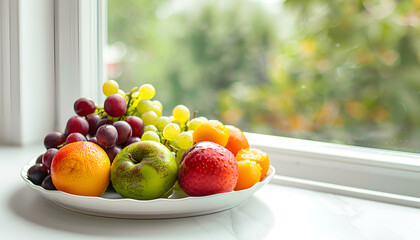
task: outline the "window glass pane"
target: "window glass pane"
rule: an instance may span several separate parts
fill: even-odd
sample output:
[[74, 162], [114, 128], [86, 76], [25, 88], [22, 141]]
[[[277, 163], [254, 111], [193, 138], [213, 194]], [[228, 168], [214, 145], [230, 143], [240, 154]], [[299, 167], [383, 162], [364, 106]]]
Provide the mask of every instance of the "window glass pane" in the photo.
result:
[[157, 97], [164, 105], [164, 114], [169, 115], [176, 104], [183, 104], [209, 118], [219, 119], [226, 124], [235, 125], [247, 131], [371, 147], [414, 152], [420, 152], [420, 65], [420, 4], [416, 1], [373, 0], [357, 1], [298, 0], [288, 1], [262, 0], [223, 1], [161, 0], [132, 0], [128, 1], [108, 0], [108, 44], [105, 54], [109, 77], [117, 80], [125, 91], [145, 83], [153, 83], [157, 89]]

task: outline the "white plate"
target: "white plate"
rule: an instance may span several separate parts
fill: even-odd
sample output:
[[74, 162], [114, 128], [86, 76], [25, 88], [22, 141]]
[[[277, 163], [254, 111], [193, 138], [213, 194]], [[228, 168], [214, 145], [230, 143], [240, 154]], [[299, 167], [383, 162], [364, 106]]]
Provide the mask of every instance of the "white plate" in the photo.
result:
[[42, 196], [56, 205], [69, 210], [86, 214], [107, 217], [145, 219], [176, 218], [194, 216], [218, 212], [232, 208], [246, 201], [248, 198], [271, 180], [275, 173], [275, 169], [271, 166], [264, 180], [256, 184], [251, 188], [243, 190], [198, 197], [183, 196], [176, 192], [168, 198], [162, 198], [151, 200], [138, 200], [126, 198], [122, 198], [118, 193], [111, 191], [107, 191], [100, 197], [89, 197], [70, 194], [60, 191], [54, 191], [46, 190], [41, 187], [34, 184], [27, 178], [27, 170], [35, 163], [36, 159], [33, 159], [29, 164], [24, 166], [21, 171], [21, 176], [30, 188], [32, 188]]

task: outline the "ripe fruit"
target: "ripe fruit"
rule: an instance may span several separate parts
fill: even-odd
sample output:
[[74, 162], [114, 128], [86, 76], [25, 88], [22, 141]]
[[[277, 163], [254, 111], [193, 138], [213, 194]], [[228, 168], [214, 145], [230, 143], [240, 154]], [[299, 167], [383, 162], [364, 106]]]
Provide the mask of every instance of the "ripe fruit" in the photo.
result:
[[229, 150], [236, 156], [237, 152], [242, 149], [247, 149], [249, 148], [249, 144], [247, 139], [243, 133], [240, 129], [234, 126], [228, 125], [226, 125], [226, 127], [229, 131], [229, 137], [228, 142], [225, 147]]
[[139, 89], [139, 97], [142, 99], [150, 99], [154, 97], [155, 95], [155, 89], [153, 85], [149, 84], [143, 84]]
[[43, 180], [48, 176], [48, 168], [41, 163], [38, 163], [29, 168], [27, 173], [28, 179], [36, 185], [41, 185]]
[[80, 133], [85, 136], [88, 134], [89, 130], [89, 125], [88, 121], [84, 118], [79, 116], [72, 116], [67, 122], [65, 131], [65, 135], [67, 136], [72, 133], [76, 132]]
[[59, 132], [52, 132], [48, 134], [47, 134], [44, 139], [44, 145], [46, 149], [55, 148], [56, 148], [64, 143], [66, 139], [65, 135]]
[[58, 151], [58, 149], [54, 148], [50, 148], [52, 149], [48, 149], [44, 154], [42, 160], [42, 164], [48, 169], [50, 169], [51, 165], [52, 162], [54, 157]]
[[52, 181], [51, 175], [48, 175], [42, 182], [41, 186], [45, 189], [48, 190], [56, 190], [56, 189]]
[[177, 136], [181, 133], [181, 130], [178, 124], [173, 123], [169, 123], [171, 124], [166, 125], [164, 129], [163, 130], [163, 135], [167, 140], [172, 141], [176, 140]]
[[177, 140], [177, 145], [182, 149], [189, 149], [193, 144], [193, 138], [191, 133], [189, 132], [181, 132], [177, 137], [176, 142]]
[[53, 160], [51, 168], [51, 175], [53, 184], [58, 190], [73, 194], [87, 196], [101, 196], [105, 191], [108, 186], [110, 177], [110, 161], [104, 150], [94, 143], [85, 141], [83, 142], [74, 142], [61, 148], [56, 154]]
[[267, 153], [264, 152], [258, 149], [252, 148], [248, 149], [243, 149], [238, 152], [236, 156], [237, 161], [239, 161], [248, 160], [253, 161], [260, 165], [261, 169], [261, 174], [260, 181], [264, 179], [268, 171], [270, 163], [269, 160]]
[[86, 137], [79, 133], [71, 133], [71, 135], [70, 133], [66, 139], [66, 142], [64, 143], [68, 144], [79, 141], [85, 141], [87, 140]]
[[109, 96], [113, 94], [117, 94], [118, 92], [119, 86], [117, 82], [113, 80], [109, 80], [104, 83], [102, 88], [104, 95], [108, 97]]
[[191, 196], [202, 196], [232, 191], [236, 185], [238, 178], [238, 164], [233, 154], [228, 150], [218, 144], [211, 142], [201, 142], [196, 144], [191, 148], [184, 152], [182, 156], [181, 163], [179, 167], [178, 178], [179, 185], [185, 193]]
[[234, 190], [241, 190], [249, 188], [253, 186], [260, 181], [261, 175], [261, 168], [256, 162], [247, 160], [242, 160], [244, 161], [238, 161], [238, 165], [239, 173], [238, 181]]
[[89, 98], [84, 97], [76, 100], [74, 104], [74, 110], [77, 115], [82, 116], [86, 116], [93, 113], [97, 109], [93, 100]]
[[152, 199], [160, 197], [168, 191], [175, 183], [177, 179], [177, 165], [173, 155], [163, 144], [152, 141], [140, 141], [142, 142], [135, 143], [123, 149], [119, 155], [115, 158], [111, 168], [111, 181], [114, 188], [121, 196], [137, 199]]
[[117, 143], [118, 135], [117, 129], [112, 125], [104, 125], [98, 128], [96, 136], [98, 144], [103, 147], [106, 148], [110, 148], [112, 147]]
[[95, 114], [91, 114], [87, 119], [87, 120], [89, 124], [89, 130], [88, 132], [90, 136], [95, 136], [96, 132], [98, 128], [98, 124], [101, 119], [99, 115]]
[[172, 114], [175, 117], [173, 118], [183, 124], [189, 120], [190, 116], [190, 112], [188, 108], [184, 105], [178, 105], [173, 109]]
[[126, 122], [129, 123], [132, 129], [132, 137], [139, 137], [139, 139], [142, 135], [144, 130], [144, 123], [142, 119], [136, 116], [130, 116], [126, 118]]
[[193, 135], [193, 139], [194, 143], [196, 143], [204, 141], [210, 141], [218, 144], [222, 146], [223, 147], [225, 147], [228, 141], [229, 137], [229, 131], [220, 121], [214, 120], [210, 120], [203, 123], [194, 130]]
[[124, 115], [126, 113], [127, 107], [125, 98], [118, 94], [113, 94], [106, 98], [104, 105], [104, 108], [107, 114], [112, 117], [120, 117]]
[[118, 133], [117, 145], [118, 144], [123, 144], [130, 138], [132, 134], [132, 130], [130, 125], [127, 122], [123, 121], [118, 121], [113, 124], [113, 125], [116, 129]]

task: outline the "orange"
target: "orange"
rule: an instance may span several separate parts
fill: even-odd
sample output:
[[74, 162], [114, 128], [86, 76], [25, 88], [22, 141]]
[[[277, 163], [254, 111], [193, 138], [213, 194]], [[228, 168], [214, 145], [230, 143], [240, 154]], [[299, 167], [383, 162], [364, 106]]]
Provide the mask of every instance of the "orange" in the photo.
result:
[[260, 182], [265, 177], [268, 171], [270, 163], [269, 160], [267, 153], [264, 152], [258, 149], [252, 148], [248, 149], [243, 149], [238, 152], [236, 156], [237, 162], [241, 161], [246, 160], [254, 161], [260, 165], [261, 169], [261, 173]]
[[247, 139], [243, 133], [240, 129], [234, 126], [230, 125], [226, 125], [227, 130], [228, 128], [229, 133], [229, 137], [228, 142], [225, 147], [229, 150], [236, 156], [237, 152], [242, 149], [247, 149], [249, 148], [249, 144]]
[[228, 141], [229, 137], [229, 131], [220, 121], [216, 120], [208, 120], [196, 128], [193, 133], [193, 142], [195, 143], [205, 141], [210, 141], [218, 144], [224, 147], [225, 147]]
[[239, 177], [235, 188], [235, 191], [249, 188], [253, 186], [260, 181], [261, 175], [261, 167], [256, 162], [247, 160], [243, 160], [238, 162]]
[[111, 163], [105, 151], [99, 146], [93, 143], [85, 141], [79, 141], [64, 146], [57, 152], [52, 162], [51, 169], [51, 177], [54, 185], [58, 190], [77, 195], [90, 196], [101, 196], [107, 188], [110, 180], [110, 169]]

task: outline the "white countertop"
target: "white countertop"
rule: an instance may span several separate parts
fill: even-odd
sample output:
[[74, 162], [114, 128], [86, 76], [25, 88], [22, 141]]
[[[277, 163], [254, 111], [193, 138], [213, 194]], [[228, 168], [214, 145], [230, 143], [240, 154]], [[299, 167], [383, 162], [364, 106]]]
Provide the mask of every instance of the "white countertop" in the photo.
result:
[[196, 217], [175, 219], [155, 220], [136, 220], [105, 218], [85, 215], [68, 211], [51, 204], [25, 185], [19, 174], [21, 167], [44, 151], [43, 147], [38, 145], [21, 148], [17, 147], [0, 147], [0, 161], [1, 165], [0, 184], [2, 190], [0, 200], [0, 239], [60, 239], [196, 239], [340, 239], [376, 239], [380, 240], [411, 239], [420, 239], [420, 209], [406, 207], [364, 200], [271, 184], [266, 185], [245, 203], [228, 211]]

